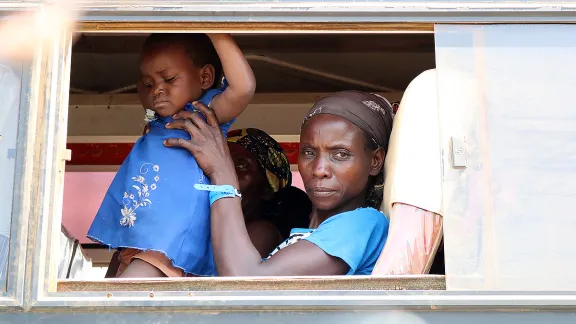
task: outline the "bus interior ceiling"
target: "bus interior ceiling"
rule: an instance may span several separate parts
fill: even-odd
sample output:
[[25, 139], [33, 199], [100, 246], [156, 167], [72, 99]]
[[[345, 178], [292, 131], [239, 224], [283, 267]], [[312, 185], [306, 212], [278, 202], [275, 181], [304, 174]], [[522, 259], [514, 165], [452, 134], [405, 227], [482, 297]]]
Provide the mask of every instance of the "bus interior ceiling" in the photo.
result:
[[[287, 149], [297, 144], [300, 125], [305, 113], [322, 94], [351, 89], [382, 93], [391, 101], [399, 101], [409, 82], [422, 72], [435, 66], [433, 33], [412, 33], [348, 34], [234, 34], [234, 38], [246, 56], [256, 76], [257, 88], [253, 102], [239, 118], [233, 128], [253, 127], [261, 129], [276, 137]], [[72, 50], [68, 128], [68, 148], [72, 150], [72, 160], [67, 164], [64, 190], [63, 225], [71, 235], [87, 247], [86, 253], [93, 258], [93, 265], [104, 266], [110, 256], [108, 249], [92, 245], [85, 235], [116, 169], [129, 148], [122, 150], [121, 146], [132, 144], [141, 133], [144, 125], [144, 113], [137, 99], [135, 84], [140, 75], [139, 64], [139, 52], [147, 34], [99, 34], [84, 33], [79, 36]]]

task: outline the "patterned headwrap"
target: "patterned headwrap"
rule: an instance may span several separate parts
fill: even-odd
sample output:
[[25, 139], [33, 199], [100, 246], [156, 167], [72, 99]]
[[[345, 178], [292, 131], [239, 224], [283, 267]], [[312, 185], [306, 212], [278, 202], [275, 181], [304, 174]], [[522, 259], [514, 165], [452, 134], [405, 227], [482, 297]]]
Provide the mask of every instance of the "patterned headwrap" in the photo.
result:
[[286, 155], [278, 142], [262, 130], [250, 128], [234, 130], [228, 133], [228, 142], [241, 145], [254, 155], [274, 192], [276, 192], [285, 187], [291, 185], [292, 175], [290, 168], [290, 164]]
[[[374, 146], [388, 150], [388, 144], [391, 133], [394, 115], [394, 109], [387, 99], [377, 94], [358, 91], [340, 91], [332, 94], [316, 102], [310, 110], [304, 120], [303, 125], [315, 115], [324, 114], [328, 114], [341, 117], [349, 121], [354, 124], [366, 133]], [[383, 166], [378, 176], [369, 184], [367, 201], [371, 206], [376, 208], [380, 205], [383, 194]]]
[[376, 94], [358, 91], [340, 91], [332, 94], [317, 101], [310, 110], [304, 120], [303, 125], [312, 117], [319, 114], [330, 114], [344, 118], [354, 124], [361, 129], [367, 134], [377, 147], [382, 147], [386, 152], [388, 147], [388, 143], [392, 128], [394, 113], [393, 107], [386, 98]]

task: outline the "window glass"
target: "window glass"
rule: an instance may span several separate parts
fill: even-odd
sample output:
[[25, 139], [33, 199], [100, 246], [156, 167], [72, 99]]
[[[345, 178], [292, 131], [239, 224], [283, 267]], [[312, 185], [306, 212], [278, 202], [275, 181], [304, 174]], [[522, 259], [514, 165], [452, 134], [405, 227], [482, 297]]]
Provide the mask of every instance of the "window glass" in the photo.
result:
[[438, 25], [436, 29], [436, 59], [443, 156], [445, 241], [447, 289], [467, 290], [576, 291], [576, 250], [573, 238], [576, 225], [576, 111], [574, 104], [576, 65], [576, 25], [493, 25], [479, 26]]
[[4, 62], [0, 62], [0, 285], [5, 286], [9, 249], [10, 228], [12, 213], [15, 178], [17, 131], [18, 129], [21, 83], [22, 70], [20, 66]]

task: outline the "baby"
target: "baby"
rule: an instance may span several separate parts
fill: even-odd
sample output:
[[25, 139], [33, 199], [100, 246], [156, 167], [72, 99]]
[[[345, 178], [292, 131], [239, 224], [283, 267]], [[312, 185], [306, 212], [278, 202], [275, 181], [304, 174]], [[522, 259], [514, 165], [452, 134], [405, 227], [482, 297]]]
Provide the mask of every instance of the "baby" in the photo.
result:
[[[193, 111], [195, 101], [211, 106], [221, 124], [220, 129], [226, 134], [234, 120], [246, 107], [252, 98], [255, 90], [255, 79], [250, 66], [230, 35], [214, 34], [207, 36], [203, 34], [154, 34], [148, 37], [143, 47], [140, 64], [142, 78], [139, 83], [139, 98], [147, 112], [148, 130], [135, 144], [129, 155], [123, 163], [108, 190], [87, 235], [92, 240], [121, 250], [117, 277], [174, 277], [190, 275], [211, 276], [216, 274], [210, 236], [210, 213], [209, 192], [196, 189], [195, 184], [210, 184], [192, 155], [183, 149], [165, 147], [163, 141], [170, 138], [191, 138], [187, 132], [176, 129], [166, 129], [166, 124], [173, 120], [173, 116], [182, 110]], [[222, 83], [222, 72], [227, 77]]]

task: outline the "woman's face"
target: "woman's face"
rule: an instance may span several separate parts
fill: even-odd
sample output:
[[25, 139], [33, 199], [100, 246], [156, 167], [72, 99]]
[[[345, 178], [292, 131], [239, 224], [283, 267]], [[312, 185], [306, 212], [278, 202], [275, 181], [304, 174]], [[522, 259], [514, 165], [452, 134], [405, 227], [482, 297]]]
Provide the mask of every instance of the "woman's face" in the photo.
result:
[[228, 143], [232, 159], [234, 163], [242, 197], [242, 206], [245, 214], [253, 212], [253, 210], [265, 195], [269, 192], [269, 185], [256, 158], [243, 146], [235, 143]]
[[378, 174], [383, 162], [383, 152], [378, 153], [366, 149], [365, 136], [364, 132], [346, 119], [337, 116], [326, 114], [319, 114], [308, 120], [302, 128], [298, 166], [307, 193], [317, 211], [329, 212], [335, 214], [355, 209], [364, 206], [366, 202], [366, 187], [370, 176]]

